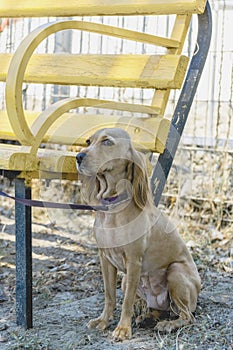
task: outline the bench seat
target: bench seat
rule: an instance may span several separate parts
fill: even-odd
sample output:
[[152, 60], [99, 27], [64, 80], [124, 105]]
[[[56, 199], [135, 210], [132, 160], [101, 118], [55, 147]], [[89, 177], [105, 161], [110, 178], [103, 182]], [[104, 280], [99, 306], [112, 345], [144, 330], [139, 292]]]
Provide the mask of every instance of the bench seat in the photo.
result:
[[27, 148], [23, 146], [7, 144], [1, 144], [0, 169], [4, 169], [4, 171], [13, 171], [20, 172], [17, 178], [24, 178], [27, 174], [27, 179], [34, 178], [52, 179], [58, 178], [72, 180], [77, 180], [78, 178], [77, 170], [76, 166], [75, 159], [76, 152], [66, 151], [62, 150], [44, 149], [40, 148], [37, 153], [36, 157], [31, 156]]

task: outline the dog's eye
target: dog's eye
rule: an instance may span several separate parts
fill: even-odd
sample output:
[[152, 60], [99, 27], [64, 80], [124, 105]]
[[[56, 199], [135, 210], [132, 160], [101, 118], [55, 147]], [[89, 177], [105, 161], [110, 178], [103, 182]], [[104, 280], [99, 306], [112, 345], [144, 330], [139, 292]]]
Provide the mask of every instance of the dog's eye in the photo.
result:
[[101, 141], [102, 144], [106, 146], [109, 146], [113, 145], [113, 141], [109, 139], [105, 139]]
[[90, 146], [91, 142], [90, 139], [87, 139], [86, 141], [86, 145], [89, 146]]

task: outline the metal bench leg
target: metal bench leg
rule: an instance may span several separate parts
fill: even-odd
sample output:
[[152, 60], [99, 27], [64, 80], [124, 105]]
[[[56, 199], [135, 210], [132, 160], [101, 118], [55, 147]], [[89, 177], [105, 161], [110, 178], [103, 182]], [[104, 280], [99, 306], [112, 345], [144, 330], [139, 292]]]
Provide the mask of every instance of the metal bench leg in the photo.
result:
[[[32, 251], [31, 208], [18, 203], [15, 204], [16, 234], [16, 314], [17, 324], [27, 329], [32, 327]], [[31, 199], [31, 187], [26, 187], [24, 179], [15, 179], [15, 196], [21, 198]]]
[[171, 125], [167, 141], [166, 149], [163, 154], [160, 155], [156, 165], [155, 165], [151, 179], [151, 184], [155, 205], [158, 205], [161, 196], [177, 149], [187, 119], [202, 72], [205, 63], [209, 48], [212, 30], [212, 25], [211, 10], [208, 1], [207, 2], [205, 12], [198, 16], [198, 34], [196, 47], [188, 71], [183, 87], [172, 118]]

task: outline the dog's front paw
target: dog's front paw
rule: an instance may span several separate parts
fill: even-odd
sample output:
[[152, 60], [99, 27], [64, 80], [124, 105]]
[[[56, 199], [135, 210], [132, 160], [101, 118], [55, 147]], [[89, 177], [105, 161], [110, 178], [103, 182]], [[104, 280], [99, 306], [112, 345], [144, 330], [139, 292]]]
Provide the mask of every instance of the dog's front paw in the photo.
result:
[[122, 341], [128, 338], [129, 339], [130, 339], [132, 335], [131, 326], [124, 326], [118, 325], [115, 330], [114, 330], [112, 335], [114, 340], [117, 341]]
[[98, 317], [98, 318], [93, 319], [88, 322], [87, 326], [89, 329], [96, 328], [102, 331], [107, 328], [108, 324], [108, 322], [104, 319], [102, 317]]

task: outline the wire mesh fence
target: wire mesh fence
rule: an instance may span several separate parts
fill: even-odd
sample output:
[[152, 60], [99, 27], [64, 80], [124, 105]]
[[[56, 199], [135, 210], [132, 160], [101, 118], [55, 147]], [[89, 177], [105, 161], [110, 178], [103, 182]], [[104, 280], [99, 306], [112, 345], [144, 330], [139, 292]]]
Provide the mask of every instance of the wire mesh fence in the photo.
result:
[[[195, 215], [195, 207], [202, 206], [203, 210], [203, 221], [211, 213], [212, 220], [217, 220], [221, 223], [232, 221], [233, 185], [233, 125], [232, 121], [233, 103], [233, 42], [229, 34], [232, 30], [233, 16], [233, 4], [231, 0], [210, 0], [213, 18], [213, 29], [211, 47], [205, 67], [176, 158], [164, 192], [164, 198], [168, 201], [174, 201], [179, 205], [192, 203], [191, 215]], [[153, 45], [126, 41], [116, 38], [110, 38], [91, 33], [76, 31], [64, 31], [51, 36], [38, 46], [38, 53], [49, 52], [85, 54], [90, 53], [113, 53], [120, 52], [129, 54], [134, 53], [163, 53], [163, 48], [156, 51]], [[137, 103], [146, 103], [151, 100], [153, 90], [105, 88], [30, 84], [24, 84], [23, 89], [24, 105], [25, 109], [41, 110], [53, 102], [70, 96], [87, 97], [118, 100]], [[166, 16], [160, 16], [156, 19], [150, 16], [120, 17], [76, 17], [77, 20], [99, 22], [112, 25], [119, 25], [125, 28], [164, 35], [170, 32], [174, 19]], [[1, 21], [0, 46], [0, 52], [14, 52], [23, 37], [39, 25], [49, 21], [55, 21], [56, 18], [11, 19], [7, 22]], [[186, 53], [194, 50], [197, 26], [194, 18], [185, 49]], [[173, 92], [170, 97], [169, 103], [165, 115], [171, 115], [179, 92]], [[0, 83], [0, 109], [4, 109], [4, 83]]]

